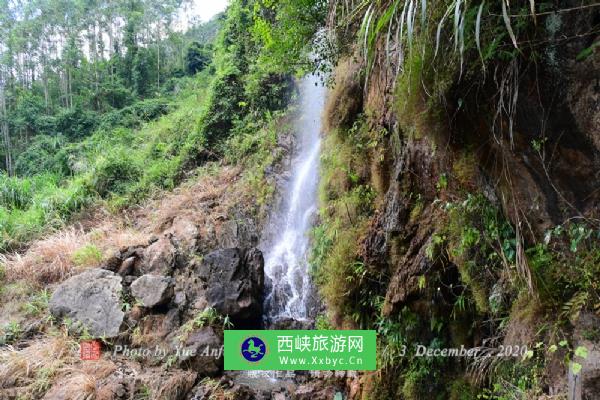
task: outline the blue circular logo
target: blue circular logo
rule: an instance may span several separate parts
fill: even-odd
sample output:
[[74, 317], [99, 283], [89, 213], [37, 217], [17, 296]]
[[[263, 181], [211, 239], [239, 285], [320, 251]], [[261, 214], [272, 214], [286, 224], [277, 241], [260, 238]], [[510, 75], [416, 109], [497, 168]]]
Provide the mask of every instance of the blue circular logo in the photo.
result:
[[263, 359], [266, 354], [266, 346], [263, 340], [257, 337], [250, 337], [243, 341], [241, 348], [241, 354], [247, 361], [252, 362], [257, 362]]

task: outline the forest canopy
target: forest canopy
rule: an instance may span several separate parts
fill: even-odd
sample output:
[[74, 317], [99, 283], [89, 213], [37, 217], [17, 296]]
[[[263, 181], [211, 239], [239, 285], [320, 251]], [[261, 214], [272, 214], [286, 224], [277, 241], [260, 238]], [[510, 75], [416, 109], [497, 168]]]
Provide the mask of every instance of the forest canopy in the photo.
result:
[[[54, 142], [71, 141], [88, 135], [98, 127], [115, 121], [114, 111], [133, 106], [136, 101], [160, 96], [173, 89], [172, 79], [190, 72], [195, 73], [208, 65], [210, 47], [206, 46], [216, 35], [215, 22], [190, 30], [188, 35], [176, 29], [180, 11], [187, 1], [132, 0], [127, 2], [56, 0], [16, 1], [2, 0], [0, 6], [0, 101], [3, 141], [3, 168], [9, 175], [29, 173], [26, 161], [20, 160], [20, 156], [32, 143], [48, 142], [49, 138], [35, 138], [40, 135], [51, 136]], [[140, 111], [148, 118], [158, 115], [165, 107], [151, 103]]]
[[232, 1], [226, 11], [205, 24], [183, 18], [193, 2], [189, 0], [130, 0], [117, 2], [106, 0], [44, 0], [22, 1], [0, 0], [0, 198], [0, 248], [15, 248], [55, 226], [61, 226], [73, 213], [88, 207], [98, 200], [108, 200], [115, 209], [129, 207], [158, 191], [174, 188], [188, 172], [208, 159], [223, 156], [222, 142], [230, 136], [240, 136], [271, 118], [272, 113], [286, 108], [293, 92], [292, 74], [309, 71], [312, 38], [323, 22], [327, 7], [324, 0]]

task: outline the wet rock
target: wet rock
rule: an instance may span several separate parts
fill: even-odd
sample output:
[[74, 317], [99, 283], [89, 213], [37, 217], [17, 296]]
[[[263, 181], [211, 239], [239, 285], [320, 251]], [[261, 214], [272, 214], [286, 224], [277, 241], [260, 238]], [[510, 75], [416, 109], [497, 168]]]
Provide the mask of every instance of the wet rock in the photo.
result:
[[134, 297], [141, 302], [144, 307], [152, 308], [153, 307], [164, 304], [173, 296], [173, 290], [172, 279], [168, 277], [155, 275], [145, 275], [135, 280], [131, 285], [131, 292]]
[[[273, 279], [265, 276], [265, 293], [269, 293], [270, 298], [265, 303], [265, 315], [278, 315], [283, 311], [284, 311], [288, 301], [292, 296], [293, 294], [291, 286], [283, 279], [280, 266], [276, 266], [274, 272]], [[272, 284], [277, 281], [276, 285]]]
[[287, 318], [274, 321], [271, 325], [272, 329], [279, 330], [309, 330], [314, 329], [314, 323], [310, 321], [302, 321], [290, 318]]
[[207, 255], [197, 269], [197, 274], [206, 284], [206, 299], [209, 306], [214, 308], [223, 315], [229, 315], [236, 326], [259, 326], [263, 311], [264, 269], [264, 261], [261, 251], [254, 248], [245, 250], [234, 248], [216, 251]]
[[383, 309], [384, 315], [390, 315], [397, 312], [406, 302], [419, 294], [421, 290], [419, 287], [419, 278], [427, 273], [431, 273], [440, 269], [440, 261], [441, 257], [436, 258], [435, 262], [429, 259], [426, 251], [430, 248], [435, 225], [434, 221], [441, 217], [435, 212], [424, 212], [417, 226], [411, 225], [406, 227], [407, 233], [403, 245], [406, 245], [406, 249], [403, 255], [396, 263], [395, 270], [388, 288]]
[[112, 272], [101, 269], [92, 269], [75, 276], [62, 283], [54, 292], [49, 303], [49, 308], [52, 315], [58, 318], [67, 317], [79, 322], [85, 326], [90, 334], [95, 337], [105, 337], [109, 338], [117, 336], [124, 317], [121, 307], [122, 278]]
[[167, 275], [171, 275], [173, 269], [175, 265], [177, 251], [169, 236], [163, 236], [146, 248], [143, 253], [143, 262], [141, 268], [142, 274]]

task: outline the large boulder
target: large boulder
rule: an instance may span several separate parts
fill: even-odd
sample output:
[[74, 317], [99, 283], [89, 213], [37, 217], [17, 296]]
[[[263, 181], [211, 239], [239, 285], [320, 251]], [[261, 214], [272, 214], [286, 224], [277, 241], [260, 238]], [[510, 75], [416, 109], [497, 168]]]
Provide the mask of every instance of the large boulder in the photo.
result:
[[204, 296], [209, 306], [214, 308], [223, 315], [228, 315], [237, 327], [257, 327], [262, 319], [263, 309], [264, 274], [264, 261], [262, 253], [256, 248], [246, 249], [232, 248], [216, 251], [206, 255], [196, 271], [201, 280], [206, 283]]
[[172, 237], [173, 241], [177, 244], [178, 248], [184, 253], [191, 254], [198, 250], [198, 245], [200, 237], [199, 229], [193, 221], [193, 216], [189, 215], [179, 215], [174, 218], [171, 228], [165, 232]]
[[149, 246], [143, 251], [143, 262], [141, 268], [142, 273], [146, 274], [165, 275], [171, 275], [176, 264], [177, 250], [173, 244], [169, 235], [164, 235]]
[[145, 275], [135, 280], [131, 285], [131, 292], [134, 297], [141, 302], [144, 307], [150, 308], [164, 304], [172, 297], [173, 291], [172, 278], [163, 276], [153, 275]]
[[249, 218], [237, 218], [222, 222], [221, 226], [217, 226], [217, 233], [218, 246], [222, 248], [240, 248], [256, 246], [259, 241], [259, 238], [256, 233], [258, 229], [254, 220]]
[[81, 324], [88, 330], [89, 334], [95, 337], [105, 337], [110, 338], [118, 336], [120, 327], [123, 321], [124, 315], [121, 305], [122, 278], [111, 271], [100, 269], [91, 269], [69, 279], [58, 286], [51, 298], [49, 304], [49, 309], [52, 315], [58, 318], [68, 317]]
[[179, 352], [177, 362], [179, 367], [187, 368], [196, 372], [201, 376], [218, 376], [223, 370], [223, 333], [210, 326], [207, 326], [190, 332], [182, 343], [178, 343], [179, 338], [176, 338], [177, 342], [175, 346]]

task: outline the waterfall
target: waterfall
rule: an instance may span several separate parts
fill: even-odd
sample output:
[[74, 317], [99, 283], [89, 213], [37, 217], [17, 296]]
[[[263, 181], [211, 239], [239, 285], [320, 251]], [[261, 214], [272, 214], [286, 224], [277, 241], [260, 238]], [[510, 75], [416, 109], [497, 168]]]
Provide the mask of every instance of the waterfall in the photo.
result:
[[270, 283], [265, 300], [266, 318], [271, 321], [289, 318], [297, 320], [305, 320], [310, 317], [309, 300], [312, 290], [308, 269], [309, 235], [313, 218], [317, 210], [317, 199], [321, 137], [321, 116], [324, 104], [325, 90], [317, 76], [309, 75], [300, 82], [300, 107], [299, 117], [295, 124], [295, 130], [298, 144], [292, 162], [291, 179], [284, 189], [282, 206], [275, 216], [271, 216], [273, 237], [265, 247], [265, 272]]

